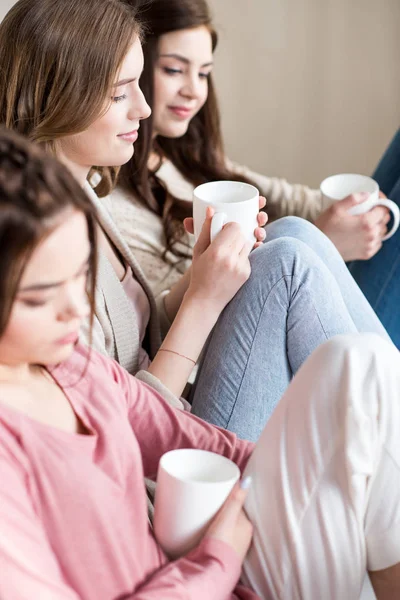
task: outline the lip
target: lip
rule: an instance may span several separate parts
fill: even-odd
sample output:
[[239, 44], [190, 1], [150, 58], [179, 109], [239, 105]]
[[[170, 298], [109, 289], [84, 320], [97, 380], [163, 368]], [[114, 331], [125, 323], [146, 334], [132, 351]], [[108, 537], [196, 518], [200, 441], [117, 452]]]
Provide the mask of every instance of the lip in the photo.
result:
[[193, 109], [190, 109], [183, 106], [170, 106], [169, 109], [170, 110], [179, 117], [183, 118], [187, 118], [193, 114]]
[[57, 340], [56, 343], [58, 345], [62, 345], [75, 344], [79, 337], [79, 332], [75, 331]]
[[134, 143], [137, 140], [138, 136], [138, 129], [122, 134], [120, 134], [116, 137], [118, 137], [130, 143]]

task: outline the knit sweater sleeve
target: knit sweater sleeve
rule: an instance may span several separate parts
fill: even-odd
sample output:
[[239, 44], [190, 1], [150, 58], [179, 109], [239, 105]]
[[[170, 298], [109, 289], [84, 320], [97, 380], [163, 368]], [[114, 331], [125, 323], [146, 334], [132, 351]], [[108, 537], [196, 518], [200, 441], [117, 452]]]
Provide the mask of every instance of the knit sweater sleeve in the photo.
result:
[[301, 184], [292, 184], [283, 178], [271, 177], [254, 172], [248, 168], [227, 160], [227, 167], [238, 175], [242, 175], [254, 183], [258, 187], [260, 194], [266, 197], [267, 201], [266, 211], [270, 208], [272, 215], [278, 218], [291, 215], [301, 217], [313, 222], [329, 205], [323, 199], [320, 191]]

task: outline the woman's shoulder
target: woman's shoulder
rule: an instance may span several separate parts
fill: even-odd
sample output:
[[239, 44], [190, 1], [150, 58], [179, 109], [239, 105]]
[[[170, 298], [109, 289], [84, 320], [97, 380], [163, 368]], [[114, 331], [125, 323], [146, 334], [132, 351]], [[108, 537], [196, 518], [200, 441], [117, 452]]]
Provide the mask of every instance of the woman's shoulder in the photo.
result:
[[128, 191], [121, 187], [116, 187], [108, 198], [109, 202], [109, 211], [112, 218], [118, 227], [123, 237], [130, 247], [136, 249], [137, 245], [143, 243], [143, 238], [153, 240], [157, 243], [161, 243], [163, 236], [163, 230], [162, 217], [143, 203], [134, 192]]
[[171, 195], [174, 197], [185, 201], [192, 202], [194, 187], [193, 183], [186, 179], [176, 166], [174, 165], [172, 161], [167, 158], [165, 158], [162, 163], [156, 174], [157, 178], [162, 181]]

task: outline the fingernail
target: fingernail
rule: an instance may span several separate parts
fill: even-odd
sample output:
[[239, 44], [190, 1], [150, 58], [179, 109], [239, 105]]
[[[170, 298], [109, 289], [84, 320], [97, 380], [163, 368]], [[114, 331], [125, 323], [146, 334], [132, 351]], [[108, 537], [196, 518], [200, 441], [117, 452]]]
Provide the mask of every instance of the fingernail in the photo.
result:
[[252, 477], [250, 476], [248, 476], [241, 480], [240, 487], [242, 490], [246, 490], [249, 489], [252, 483]]

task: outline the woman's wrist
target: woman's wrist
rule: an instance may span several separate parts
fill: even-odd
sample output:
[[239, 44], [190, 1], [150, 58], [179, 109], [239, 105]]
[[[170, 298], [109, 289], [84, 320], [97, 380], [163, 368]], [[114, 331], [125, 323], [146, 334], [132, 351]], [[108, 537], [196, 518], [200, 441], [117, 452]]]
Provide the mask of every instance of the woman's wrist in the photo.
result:
[[181, 305], [181, 310], [190, 312], [204, 323], [204, 326], [210, 325], [210, 331], [218, 319], [223, 309], [215, 301], [204, 296], [193, 290], [189, 287], [184, 296]]
[[181, 394], [186, 384], [195, 362], [198, 358], [210, 333], [220, 314], [213, 303], [196, 296], [188, 291], [184, 296], [181, 305], [160, 349], [149, 367], [149, 372], [155, 376], [177, 396]]

